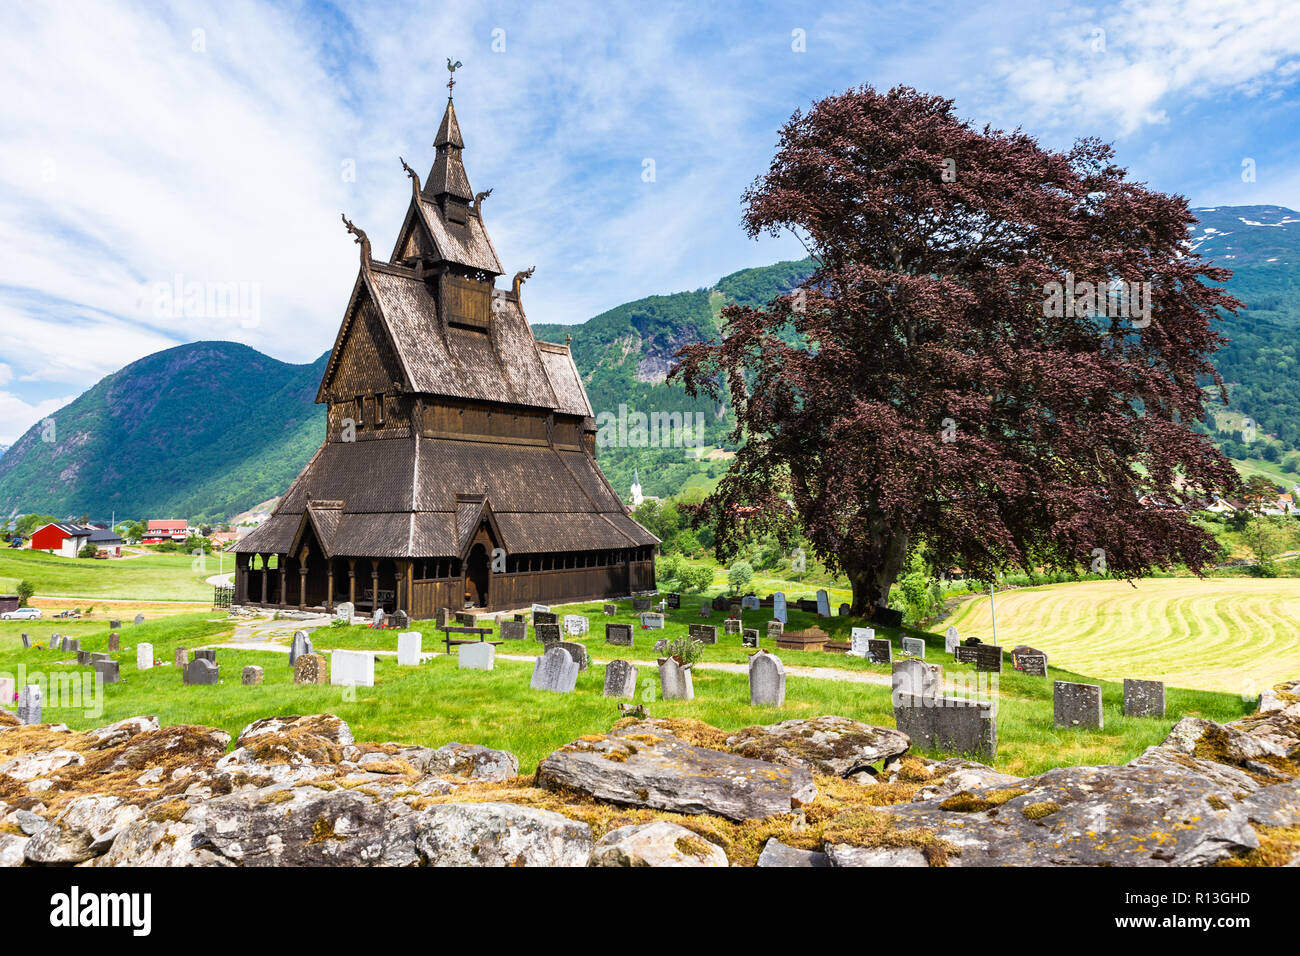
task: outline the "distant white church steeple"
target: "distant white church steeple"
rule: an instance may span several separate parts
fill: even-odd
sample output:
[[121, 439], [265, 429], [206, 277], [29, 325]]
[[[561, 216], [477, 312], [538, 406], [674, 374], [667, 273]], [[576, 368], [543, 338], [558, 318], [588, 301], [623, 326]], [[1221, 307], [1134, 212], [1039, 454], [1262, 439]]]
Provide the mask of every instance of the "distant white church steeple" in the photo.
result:
[[639, 480], [639, 475], [637, 470], [634, 466], [634, 479], [630, 490], [631, 506], [634, 508], [645, 500], [642, 493], [642, 487]]

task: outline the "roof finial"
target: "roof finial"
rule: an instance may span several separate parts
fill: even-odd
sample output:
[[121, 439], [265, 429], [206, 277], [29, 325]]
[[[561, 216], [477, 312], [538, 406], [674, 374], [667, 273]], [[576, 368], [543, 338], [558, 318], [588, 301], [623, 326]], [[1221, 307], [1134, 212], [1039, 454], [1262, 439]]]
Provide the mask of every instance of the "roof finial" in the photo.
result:
[[452, 97], [452, 93], [455, 84], [454, 71], [464, 65], [458, 60], [453, 63], [452, 59], [448, 56], [447, 61], [447, 66], [449, 73], [449, 79], [447, 85], [449, 92], [449, 101]]
[[345, 214], [340, 215], [349, 233], [353, 234], [355, 238], [354, 241], [361, 246], [361, 263], [364, 269], [368, 269], [371, 259], [371, 244], [365, 232], [357, 227], [347, 218]]

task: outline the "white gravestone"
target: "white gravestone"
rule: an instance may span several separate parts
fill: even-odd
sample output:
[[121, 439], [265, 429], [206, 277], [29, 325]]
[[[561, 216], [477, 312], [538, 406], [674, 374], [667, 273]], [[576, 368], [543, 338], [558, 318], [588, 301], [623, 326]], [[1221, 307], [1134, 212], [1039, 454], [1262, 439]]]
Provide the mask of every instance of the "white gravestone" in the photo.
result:
[[589, 625], [588, 620], [585, 616], [577, 615], [565, 615], [563, 619], [564, 634], [574, 636], [584, 635], [588, 633]]
[[463, 669], [474, 669], [490, 671], [494, 669], [495, 652], [496, 647], [492, 644], [485, 641], [481, 642], [462, 644], [458, 646], [458, 668]]
[[374, 686], [374, 668], [375, 658], [372, 652], [336, 650], [332, 652], [330, 664], [330, 683], [339, 686], [361, 686], [370, 687]]
[[418, 632], [403, 632], [398, 634], [397, 657], [398, 666], [414, 666], [419, 665], [422, 648], [422, 634]]
[[960, 643], [960, 639], [958, 630], [955, 626], [949, 625], [945, 632], [945, 649], [947, 653], [952, 654]]
[[780, 659], [769, 653], [761, 652], [751, 656], [748, 668], [751, 706], [782, 706], [785, 700], [786, 684], [786, 676], [784, 667]]
[[866, 658], [868, 653], [868, 641], [876, 636], [873, 628], [853, 627], [851, 631], [851, 648], [849, 654], [856, 657]]
[[905, 636], [901, 638], [901, 648], [903, 655], [925, 659], [926, 644], [923, 639]]
[[143, 670], [153, 668], [154, 654], [153, 645], [149, 643], [141, 643], [137, 645], [137, 670]]
[[663, 629], [665, 625], [665, 619], [662, 613], [645, 612], [640, 615], [641, 625], [647, 629]]

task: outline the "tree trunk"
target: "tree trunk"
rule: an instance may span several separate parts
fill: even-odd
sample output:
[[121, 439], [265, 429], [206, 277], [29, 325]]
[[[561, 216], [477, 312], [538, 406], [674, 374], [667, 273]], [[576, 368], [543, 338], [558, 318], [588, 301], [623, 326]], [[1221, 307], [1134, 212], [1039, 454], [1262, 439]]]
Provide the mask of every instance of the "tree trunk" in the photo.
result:
[[873, 607], [888, 607], [889, 593], [901, 569], [908, 550], [909, 536], [906, 532], [893, 534], [886, 531], [883, 535], [882, 559], [846, 567], [846, 573], [852, 585], [851, 615], [857, 617], [869, 616]]

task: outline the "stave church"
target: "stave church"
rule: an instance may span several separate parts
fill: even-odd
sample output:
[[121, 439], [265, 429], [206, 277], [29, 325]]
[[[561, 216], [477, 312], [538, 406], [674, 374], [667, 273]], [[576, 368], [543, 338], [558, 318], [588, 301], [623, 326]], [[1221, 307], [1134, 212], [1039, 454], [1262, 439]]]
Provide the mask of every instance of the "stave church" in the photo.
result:
[[413, 619], [433, 618], [439, 608], [502, 610], [543, 603], [607, 599], [653, 590], [656, 538], [634, 520], [595, 462], [595, 418], [569, 346], [535, 340], [521, 304], [521, 287], [533, 270], [518, 272], [507, 288], [496, 285], [504, 273], [486, 228], [482, 207], [489, 192], [473, 193], [462, 159], [465, 146], [450, 95], [434, 144], [436, 155], [425, 182], [403, 161], [413, 190], [390, 261], [375, 260], [365, 231], [343, 220], [361, 249], [359, 271], [315, 400], [328, 406], [326, 439], [290, 487], [269, 519], [236, 544], [235, 603], [254, 607], [332, 610], [346, 600], [360, 613], [405, 611]]

